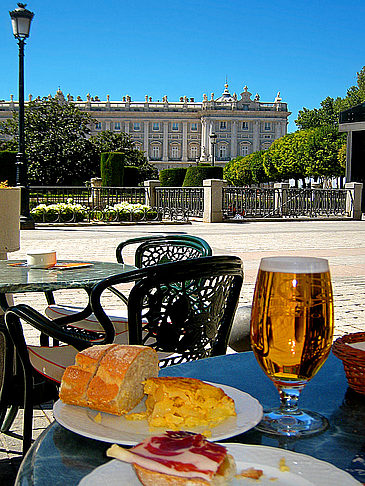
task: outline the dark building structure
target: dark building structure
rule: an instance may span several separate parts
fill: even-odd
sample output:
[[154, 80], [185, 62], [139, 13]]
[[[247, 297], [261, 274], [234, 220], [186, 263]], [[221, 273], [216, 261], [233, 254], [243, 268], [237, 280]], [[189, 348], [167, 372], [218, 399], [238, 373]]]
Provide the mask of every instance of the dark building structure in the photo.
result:
[[343, 132], [347, 132], [347, 143], [346, 166], [346, 182], [359, 182], [364, 184], [362, 196], [362, 211], [365, 212], [365, 139], [365, 103], [362, 103], [340, 113], [339, 122], [339, 131]]

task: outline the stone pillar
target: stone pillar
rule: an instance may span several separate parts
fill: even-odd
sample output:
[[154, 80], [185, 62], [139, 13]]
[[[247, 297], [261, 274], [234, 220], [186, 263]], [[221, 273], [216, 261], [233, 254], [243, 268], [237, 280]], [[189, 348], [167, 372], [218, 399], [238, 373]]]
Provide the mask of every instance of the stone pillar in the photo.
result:
[[144, 151], [148, 159], [149, 159], [149, 123], [148, 121], [144, 121]]
[[188, 143], [187, 145], [188, 139], [188, 135], [187, 130], [188, 126], [187, 125], [187, 121], [184, 121], [183, 123], [182, 138], [182, 162], [186, 162], [187, 164], [188, 158], [188, 149], [187, 151]]
[[168, 121], [164, 121], [163, 124], [163, 154], [162, 161], [167, 162], [168, 160]]
[[287, 189], [289, 189], [290, 185], [289, 183], [275, 183], [274, 185], [274, 189], [278, 189], [275, 192], [274, 210], [275, 214], [279, 214], [283, 216], [287, 215]]
[[233, 121], [232, 122], [231, 141], [231, 158], [233, 158], [237, 157], [237, 121], [235, 120]]
[[146, 193], [146, 195], [145, 204], [151, 207], [155, 207], [156, 205], [156, 193], [155, 188], [160, 186], [160, 181], [158, 180], [146, 180], [148, 181], [144, 181], [144, 187], [147, 188]]
[[363, 184], [356, 182], [350, 182], [345, 184], [345, 189], [349, 190], [347, 191], [346, 205], [346, 211], [352, 219], [357, 220], [362, 220], [362, 212], [361, 208], [362, 200], [362, 194]]
[[[8, 188], [1, 188], [0, 191], [0, 260], [7, 260], [8, 256], [8, 252], [18, 251], [20, 248], [20, 209], [21, 189], [17, 187], [12, 187]], [[13, 299], [11, 294], [7, 294], [6, 297], [9, 305], [13, 305]], [[3, 312], [0, 308], [0, 323], [3, 319]]]
[[217, 179], [207, 179], [203, 181], [204, 193], [204, 205], [203, 222], [223, 222], [222, 199], [223, 199], [222, 192], [222, 188], [228, 184], [225, 181]]
[[127, 134], [131, 133], [130, 132], [130, 123], [129, 121], [125, 121], [124, 124], [124, 132]]
[[101, 206], [101, 191], [102, 179], [98, 177], [97, 177], [90, 179], [91, 191], [91, 200], [92, 208], [98, 207]]

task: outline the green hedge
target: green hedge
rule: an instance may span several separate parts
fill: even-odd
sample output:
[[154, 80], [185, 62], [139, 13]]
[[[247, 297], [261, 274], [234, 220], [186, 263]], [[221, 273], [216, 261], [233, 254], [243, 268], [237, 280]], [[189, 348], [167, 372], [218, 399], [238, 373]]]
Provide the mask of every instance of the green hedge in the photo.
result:
[[186, 174], [187, 168], [171, 168], [169, 169], [162, 169], [159, 174], [159, 179], [162, 187], [181, 187], [184, 181]]
[[183, 187], [187, 187], [196, 186], [200, 187], [203, 186], [203, 180], [208, 179], [223, 179], [223, 167], [202, 165], [197, 165], [199, 166], [194, 166], [188, 167], [185, 178], [183, 183]]
[[0, 182], [8, 181], [8, 186], [15, 186], [16, 182], [16, 157], [17, 151], [0, 151]]
[[123, 182], [124, 170], [124, 154], [120, 152], [102, 152], [101, 155], [101, 170], [102, 186], [121, 187]]

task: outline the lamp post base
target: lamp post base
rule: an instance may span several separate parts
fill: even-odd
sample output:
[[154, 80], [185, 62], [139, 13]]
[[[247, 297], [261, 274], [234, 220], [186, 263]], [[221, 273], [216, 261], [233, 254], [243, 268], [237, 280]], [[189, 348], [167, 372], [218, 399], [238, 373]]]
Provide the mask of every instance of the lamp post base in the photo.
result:
[[20, 230], [22, 230], [35, 229], [35, 225], [34, 220], [30, 217], [20, 215]]

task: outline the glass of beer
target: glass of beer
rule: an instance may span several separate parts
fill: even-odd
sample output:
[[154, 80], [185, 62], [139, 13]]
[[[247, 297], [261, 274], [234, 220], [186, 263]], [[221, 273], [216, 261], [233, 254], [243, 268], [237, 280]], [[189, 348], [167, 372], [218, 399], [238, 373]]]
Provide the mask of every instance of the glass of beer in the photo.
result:
[[299, 408], [298, 402], [301, 391], [306, 384], [319, 370], [327, 358], [332, 344], [334, 322], [333, 297], [329, 267], [327, 259], [304, 257], [271, 257], [261, 259], [254, 293], [251, 318], [251, 345], [258, 362], [266, 374], [274, 383], [280, 394], [280, 408], [264, 411], [263, 419], [257, 427], [262, 432], [291, 437], [313, 434], [326, 429], [328, 425], [328, 420], [317, 413]]

